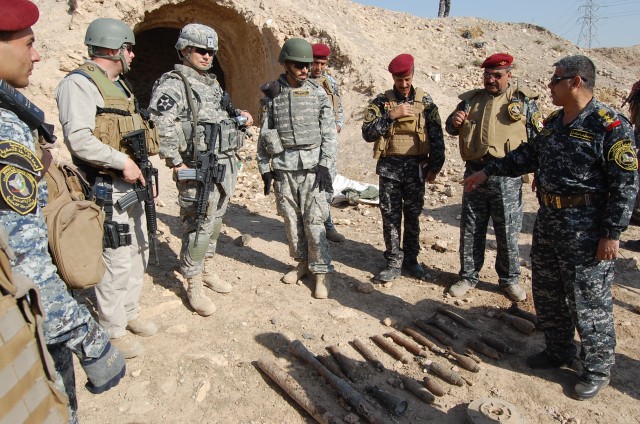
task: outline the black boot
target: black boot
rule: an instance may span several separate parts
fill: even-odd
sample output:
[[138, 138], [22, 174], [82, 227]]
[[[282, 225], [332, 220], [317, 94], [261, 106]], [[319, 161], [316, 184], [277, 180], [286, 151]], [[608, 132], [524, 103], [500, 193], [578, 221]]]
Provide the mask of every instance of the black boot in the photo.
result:
[[559, 368], [566, 365], [570, 365], [573, 361], [573, 356], [565, 357], [561, 358], [550, 354], [545, 350], [544, 350], [526, 358], [526, 362], [529, 367], [533, 369], [538, 369]]
[[587, 400], [592, 398], [596, 396], [602, 389], [608, 385], [610, 380], [609, 377], [603, 378], [605, 379], [592, 380], [588, 378], [581, 378], [574, 388], [574, 397], [579, 400]]
[[402, 274], [400, 268], [391, 266], [389, 266], [373, 278], [378, 282], [389, 282], [397, 278]]

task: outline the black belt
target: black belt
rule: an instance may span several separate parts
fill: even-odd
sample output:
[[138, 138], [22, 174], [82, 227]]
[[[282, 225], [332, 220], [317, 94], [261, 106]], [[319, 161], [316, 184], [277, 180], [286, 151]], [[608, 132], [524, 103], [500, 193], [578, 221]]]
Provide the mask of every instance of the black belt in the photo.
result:
[[563, 196], [544, 193], [540, 192], [540, 200], [541, 204], [547, 207], [555, 209], [573, 208], [598, 205], [600, 203], [607, 197], [601, 194], [588, 193], [570, 196]]

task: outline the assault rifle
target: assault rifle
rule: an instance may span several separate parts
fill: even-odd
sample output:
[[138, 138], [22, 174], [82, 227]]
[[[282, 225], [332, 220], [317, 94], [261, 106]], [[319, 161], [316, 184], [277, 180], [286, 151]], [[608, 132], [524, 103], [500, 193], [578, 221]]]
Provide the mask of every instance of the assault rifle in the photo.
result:
[[[149, 160], [145, 132], [144, 128], [127, 133], [123, 137], [123, 143], [129, 147], [133, 153], [134, 161], [141, 170], [145, 182], [145, 186], [138, 182], [135, 183], [134, 191], [127, 194], [118, 200], [117, 204], [122, 210], [126, 210], [136, 202], [144, 202], [144, 207], [146, 218], [149, 243], [153, 251], [155, 259], [155, 264], [158, 265], [159, 261], [156, 244], [157, 238], [157, 218], [154, 198], [158, 195], [158, 169], [154, 168]], [[156, 193], [154, 197], [154, 185], [156, 188]]]
[[193, 147], [196, 153], [195, 165], [195, 169], [183, 169], [178, 171], [178, 181], [192, 180], [196, 180], [198, 184], [196, 198], [183, 198], [183, 200], [196, 203], [196, 219], [197, 227], [194, 244], [197, 245], [200, 231], [207, 216], [207, 211], [209, 204], [209, 196], [214, 184], [218, 184], [223, 182], [225, 178], [226, 164], [220, 164], [218, 156], [216, 153], [216, 143], [220, 137], [220, 125], [213, 123], [200, 122], [204, 129], [204, 139], [207, 149], [203, 152], [198, 152], [197, 145]]

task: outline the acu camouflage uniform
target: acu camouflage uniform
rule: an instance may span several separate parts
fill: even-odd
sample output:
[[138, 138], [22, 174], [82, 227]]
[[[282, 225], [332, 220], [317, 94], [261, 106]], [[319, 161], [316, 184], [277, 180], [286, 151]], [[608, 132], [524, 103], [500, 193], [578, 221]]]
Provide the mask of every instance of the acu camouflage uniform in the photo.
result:
[[[445, 156], [444, 141], [439, 111], [431, 96], [425, 93], [421, 100], [424, 107], [423, 117], [417, 117], [424, 120], [424, 129], [429, 143], [428, 154], [412, 155], [392, 155], [382, 154], [377, 163], [376, 172], [379, 177], [380, 207], [383, 223], [383, 234], [386, 248], [384, 255], [390, 268], [416, 264], [419, 248], [419, 219], [424, 203], [425, 185], [424, 180], [420, 178], [420, 164], [426, 161], [427, 165], [422, 172], [423, 178], [430, 171], [438, 173], [444, 164]], [[373, 142], [388, 135], [394, 125], [394, 121], [388, 116], [392, 106], [386, 94], [380, 94], [369, 104], [362, 128], [362, 136], [368, 142]], [[412, 87], [408, 98], [402, 97], [394, 87], [393, 95], [398, 103], [408, 102], [414, 103], [417, 90]], [[404, 236], [402, 240], [402, 250], [400, 246], [402, 218], [404, 214]]]
[[628, 225], [637, 188], [637, 161], [631, 128], [625, 119], [620, 120], [612, 109], [593, 99], [573, 122], [563, 126], [563, 110], [556, 111], [548, 118], [540, 135], [530, 142], [522, 145], [502, 160], [488, 164], [484, 170], [487, 175], [505, 175], [513, 177], [535, 171], [540, 206], [534, 228], [532, 248], [532, 287], [539, 328], [545, 333], [546, 351], [551, 357], [565, 359], [575, 354], [574, 335], [576, 328], [582, 343], [580, 355], [586, 381], [597, 382], [608, 377], [614, 361], [615, 336], [611, 287], [614, 275], [614, 260], [599, 261], [595, 259], [600, 238], [617, 240]]
[[[325, 91], [311, 80], [306, 80], [300, 88], [294, 88], [289, 85], [283, 73], [277, 81], [280, 85], [280, 93], [272, 99], [268, 97], [263, 98], [261, 129], [257, 152], [259, 172], [263, 174], [273, 171], [275, 175], [274, 189], [279, 213], [284, 218], [290, 253], [297, 262], [308, 261], [308, 270], [315, 275], [333, 271], [324, 223], [328, 216], [329, 211], [325, 193], [319, 191], [316, 179], [316, 171], [318, 166], [329, 168], [335, 162], [337, 147], [337, 134], [332, 106]], [[272, 143], [268, 140], [275, 140], [282, 145], [283, 150], [277, 153], [270, 153]]]
[[[224, 181], [214, 185], [209, 196], [208, 215], [204, 222], [199, 235], [199, 246], [202, 240], [210, 240], [209, 252], [215, 253], [216, 242], [222, 226], [222, 218], [226, 210], [237, 181], [237, 167], [236, 152], [242, 145], [245, 134], [237, 129], [235, 117], [237, 113], [218, 83], [215, 75], [206, 73], [201, 75], [191, 67], [176, 63], [174, 71], [165, 73], [155, 84], [149, 108], [157, 127], [160, 145], [160, 155], [169, 167], [176, 167], [184, 163], [190, 168], [195, 168], [192, 136], [193, 122], [186, 94], [185, 84], [177, 72], [185, 76], [191, 87], [193, 100], [199, 122], [216, 123], [222, 126], [222, 134], [216, 146], [219, 163], [226, 165]], [[189, 252], [189, 240], [193, 244], [197, 230], [196, 214], [196, 203], [184, 200], [196, 198], [198, 184], [195, 180], [175, 181], [179, 192], [180, 215], [183, 222], [183, 230], [181, 256], [181, 273], [187, 279], [203, 273], [204, 261], [206, 252]], [[200, 124], [196, 131], [197, 148], [202, 152], [206, 150], [203, 128]]]
[[[110, 337], [96, 322], [85, 307], [77, 303], [68, 292], [65, 284], [59, 277], [48, 250], [48, 233], [42, 211], [48, 200], [47, 186], [44, 179], [36, 182], [41, 176], [41, 163], [35, 157], [35, 145], [33, 136], [28, 126], [12, 112], [0, 107], [0, 140], [5, 152], [15, 152], [0, 159], [3, 198], [16, 200], [17, 204], [33, 206], [31, 212], [19, 207], [20, 213], [5, 203], [0, 208], [0, 225], [5, 228], [9, 236], [9, 246], [15, 252], [16, 260], [12, 265], [15, 272], [26, 276], [34, 281], [40, 292], [44, 311], [43, 331], [48, 350], [53, 358], [58, 375], [57, 386], [68, 395], [69, 401], [70, 423], [77, 423], [77, 404], [72, 352], [82, 361], [100, 357], [108, 343]], [[8, 187], [12, 187], [12, 194], [7, 195]], [[24, 147], [24, 155], [19, 154]]]
[[[462, 158], [466, 161], [465, 177], [483, 169], [487, 164], [501, 157], [521, 144], [535, 137], [542, 126], [542, 117], [534, 100], [539, 96], [509, 86], [503, 93], [493, 96], [484, 89], [477, 89], [460, 95], [462, 101], [446, 120], [446, 131], [452, 135], [460, 135], [460, 149]], [[487, 228], [490, 218], [493, 222], [497, 245], [496, 268], [499, 285], [503, 287], [518, 284], [520, 273], [518, 237], [521, 230], [523, 213], [522, 192], [522, 179], [499, 176], [493, 176], [473, 192], [463, 192], [460, 231], [460, 277], [473, 288], [478, 282], [478, 275], [484, 264]], [[452, 123], [453, 115], [458, 111], [466, 111], [470, 114], [462, 127], [456, 129]]]

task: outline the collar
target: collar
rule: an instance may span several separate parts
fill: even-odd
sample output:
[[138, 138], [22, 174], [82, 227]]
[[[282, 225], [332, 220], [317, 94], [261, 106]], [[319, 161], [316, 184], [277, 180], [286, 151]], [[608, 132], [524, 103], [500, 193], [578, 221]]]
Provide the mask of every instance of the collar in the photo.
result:
[[191, 67], [181, 64], [174, 64], [174, 70], [178, 71], [187, 77], [195, 80], [200, 82], [206, 85], [210, 85], [215, 82], [217, 78], [215, 74], [211, 74], [206, 72], [202, 75], [196, 70]]

